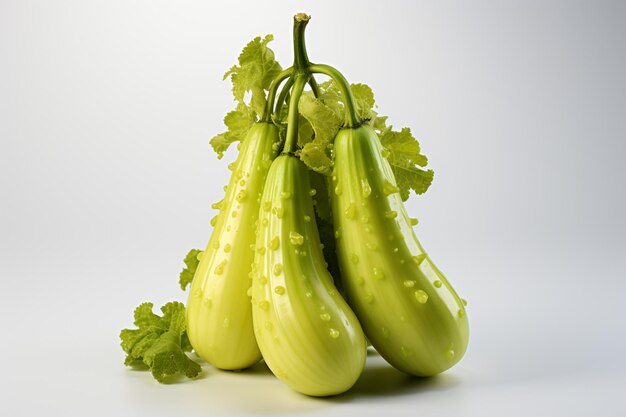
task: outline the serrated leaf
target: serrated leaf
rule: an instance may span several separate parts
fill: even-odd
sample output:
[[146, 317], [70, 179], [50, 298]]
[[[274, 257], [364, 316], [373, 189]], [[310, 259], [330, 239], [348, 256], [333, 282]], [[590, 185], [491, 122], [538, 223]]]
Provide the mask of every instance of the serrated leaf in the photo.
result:
[[198, 249], [191, 249], [185, 257], [183, 262], [186, 266], [179, 275], [179, 285], [184, 292], [189, 284], [190, 285], [193, 279], [199, 263], [198, 256], [202, 251]]
[[224, 153], [233, 142], [238, 141], [242, 141], [250, 128], [256, 121], [256, 116], [250, 107], [242, 103], [239, 103], [236, 109], [227, 113], [224, 119], [224, 123], [228, 129], [226, 132], [217, 135], [210, 140], [210, 143], [214, 150], [218, 155], [218, 159], [222, 158]]
[[306, 143], [299, 153], [300, 159], [312, 170], [319, 173], [327, 175], [330, 173], [332, 166], [332, 162], [327, 154], [325, 145], [315, 142]]

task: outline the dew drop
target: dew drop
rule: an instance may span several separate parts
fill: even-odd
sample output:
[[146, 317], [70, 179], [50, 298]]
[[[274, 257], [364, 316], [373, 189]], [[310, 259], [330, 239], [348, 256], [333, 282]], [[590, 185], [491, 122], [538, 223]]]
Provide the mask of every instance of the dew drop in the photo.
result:
[[346, 218], [350, 219], [354, 219], [356, 212], [356, 208], [354, 203], [352, 202], [351, 202], [345, 211]]
[[218, 217], [217, 215], [213, 217], [210, 222], [210, 225], [214, 227], [217, 223], [219, 215]]
[[262, 301], [258, 303], [259, 307], [263, 310], [269, 310], [269, 306], [270, 306], [269, 302], [265, 300]]
[[362, 191], [362, 195], [364, 198], [368, 198], [371, 194], [372, 190], [370, 185], [367, 179], [362, 179], [361, 181]]
[[220, 245], [219, 241], [215, 240], [217, 241], [215, 241], [211, 244], [212, 248], [217, 250], [218, 248], [219, 250]]
[[285, 292], [286, 291], [284, 287], [282, 286], [277, 286], [274, 288], [274, 292], [279, 295], [283, 295]]
[[264, 255], [266, 251], [266, 248], [263, 246], [261, 246], [256, 248], [256, 252], [260, 254], [260, 255]]
[[387, 196], [399, 192], [399, 190], [397, 186], [387, 180], [385, 180], [383, 187], [383, 193]]
[[466, 305], [467, 307], [467, 300], [466, 300], [462, 298], [461, 297], [461, 301], [465, 307]]
[[339, 239], [341, 235], [340, 230], [338, 227], [337, 231], [336, 229], [334, 235], [336, 239]]
[[367, 242], [365, 245], [367, 249], [374, 251], [375, 251], [379, 248], [378, 247], [377, 243], [373, 242]]
[[435, 280], [433, 283], [436, 288], [440, 288], [442, 286], [442, 282], [439, 280]]
[[205, 298], [203, 301], [203, 305], [207, 308], [211, 308], [212, 306], [212, 300], [208, 298]]
[[419, 267], [426, 257], [426, 255], [422, 253], [423, 254], [416, 255], [418, 256], [413, 256], [412, 258], [415, 264], [417, 264]]
[[350, 256], [350, 261], [351, 259], [352, 264], [357, 265], [359, 261], [359, 258], [357, 254], [353, 252]]
[[425, 291], [421, 290], [417, 290], [414, 294], [416, 299], [417, 299], [418, 303], [423, 304], [425, 304], [428, 300], [429, 296], [428, 295]]
[[311, 217], [307, 215], [304, 216], [304, 221], [308, 223], [309, 222], [311, 221]]
[[408, 357], [412, 355], [412, 351], [408, 348], [405, 346], [401, 346], [401, 353], [404, 358]]
[[263, 218], [261, 221], [261, 225], [264, 227], [267, 227], [269, 223], [268, 219], [267, 218]]
[[223, 321], [223, 328], [229, 328], [231, 323], [229, 318], [225, 318]]
[[313, 188], [309, 190], [309, 195], [312, 197], [316, 195], [317, 193], [316, 189], [313, 189]]
[[419, 222], [417, 218], [410, 218], [410, 223], [412, 226], [416, 226]]
[[216, 209], [221, 209], [224, 200], [219, 200], [221, 201], [212, 204], [211, 207], [211, 208]]
[[267, 284], [268, 280], [268, 279], [265, 275], [261, 275], [259, 279], [260, 284], [264, 285]]
[[340, 196], [342, 194], [342, 190], [340, 186], [341, 185], [337, 185], [334, 190], [335, 194], [338, 196]]
[[331, 318], [330, 314], [326, 313], [322, 313], [321, 315], [320, 313], [320, 319], [325, 322], [327, 322], [331, 320]]
[[409, 280], [405, 280], [403, 283], [404, 286], [408, 288], [411, 288], [415, 286], [416, 282], [417, 281]]
[[215, 272], [216, 275], [222, 275], [227, 262], [226, 260], [221, 261], [216, 267], [214, 272]]
[[311, 291], [307, 291], [306, 293], [305, 291], [305, 296], [308, 298], [312, 298], [313, 296], [313, 295]]
[[269, 212], [271, 209], [271, 201], [267, 200], [262, 203], [262, 209], [267, 212]]
[[455, 354], [454, 350], [451, 348], [445, 352], [445, 355], [448, 360], [452, 360], [454, 358]]
[[232, 162], [227, 165], [228, 170], [233, 171], [235, 169], [236, 163], [234, 162]]
[[242, 202], [246, 199], [247, 195], [247, 191], [245, 190], [241, 190], [237, 193], [236, 198], [236, 199], [238, 202]]
[[463, 318], [465, 315], [465, 311], [463, 309], [459, 309], [458, 312], [458, 316], [459, 318]]
[[272, 210], [273, 213], [280, 219], [282, 219], [284, 215], [284, 208], [282, 207], [274, 207]]
[[371, 304], [373, 302], [374, 298], [373, 294], [368, 292], [364, 296], [364, 301], [369, 304]]
[[329, 330], [329, 334], [331, 338], [336, 339], [339, 337], [340, 333], [339, 331], [333, 328], [330, 328]]
[[226, 244], [224, 247], [224, 252], [229, 253], [231, 250], [231, 246], [230, 244]]
[[363, 215], [361, 218], [361, 221], [366, 224], [369, 222], [369, 217], [367, 215]]
[[284, 200], [286, 200], [290, 198], [291, 197], [291, 193], [288, 191], [281, 191], [280, 194], [280, 198]]
[[237, 217], [237, 213], [238, 215], [237, 211], [233, 211], [231, 215], [233, 218]]
[[383, 270], [377, 267], [373, 267], [372, 270], [374, 278], [378, 280], [381, 280], [385, 278], [385, 274]]
[[271, 239], [268, 245], [269, 249], [273, 250], [277, 250], [278, 249], [280, 245], [280, 241], [277, 235], [275, 237]]
[[384, 215], [387, 219], [393, 219], [397, 217], [398, 213], [396, 211], [392, 210], [388, 211], [386, 211]]
[[283, 268], [282, 264], [278, 263], [274, 265], [273, 270], [274, 275], [279, 275], [282, 273], [283, 269]]
[[240, 186], [245, 186], [246, 182], [243, 178], [239, 183]]
[[302, 245], [304, 242], [304, 236], [294, 231], [290, 231], [290, 237], [289, 237], [291, 245]]

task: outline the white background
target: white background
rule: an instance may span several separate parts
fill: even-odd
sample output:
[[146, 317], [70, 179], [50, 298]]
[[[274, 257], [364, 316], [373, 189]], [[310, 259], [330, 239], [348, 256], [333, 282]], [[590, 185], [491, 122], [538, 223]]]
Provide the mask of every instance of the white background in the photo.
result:
[[[441, 1], [437, 2], [311, 1], [85, 1], [0, 1], [0, 310], [4, 331], [0, 348], [0, 416], [220, 415], [271, 414], [343, 415], [498, 416], [626, 416], [623, 395], [626, 389], [626, 193], [626, 80], [626, 3], [618, 1]], [[118, 330], [131, 325], [133, 308], [145, 299], [160, 304], [173, 299], [186, 300], [176, 281], [187, 249], [204, 246], [210, 234], [211, 203], [220, 199], [234, 153], [217, 162], [207, 139], [223, 130], [222, 117], [232, 106], [229, 83], [220, 79], [252, 37], [274, 32], [273, 48], [284, 67], [291, 62], [291, 16], [301, 10], [313, 15], [306, 33], [311, 60], [336, 66], [352, 82], [367, 82], [375, 91], [379, 109], [396, 127], [411, 126], [437, 174], [427, 195], [409, 200], [409, 211], [421, 219], [417, 231], [424, 246], [469, 303], [471, 346], [460, 365], [431, 380], [413, 380], [388, 367], [375, 355], [369, 357], [367, 370], [351, 392], [333, 399], [312, 399], [297, 394], [274, 378], [263, 364], [243, 373], [220, 372], [205, 364], [200, 380], [160, 386], [146, 373], [124, 368]]]

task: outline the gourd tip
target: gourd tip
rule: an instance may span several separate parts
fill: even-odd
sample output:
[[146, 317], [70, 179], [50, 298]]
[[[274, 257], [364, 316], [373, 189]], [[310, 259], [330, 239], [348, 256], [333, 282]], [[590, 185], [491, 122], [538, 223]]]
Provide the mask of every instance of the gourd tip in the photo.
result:
[[294, 15], [294, 20], [297, 22], [308, 22], [311, 18], [311, 16], [306, 14], [307, 13], [298, 13]]

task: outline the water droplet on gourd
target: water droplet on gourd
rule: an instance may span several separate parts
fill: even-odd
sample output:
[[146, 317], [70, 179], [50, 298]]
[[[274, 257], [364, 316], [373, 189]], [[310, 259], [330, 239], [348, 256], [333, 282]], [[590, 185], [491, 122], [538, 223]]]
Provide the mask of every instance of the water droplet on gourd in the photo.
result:
[[411, 288], [415, 286], [416, 282], [417, 281], [409, 280], [405, 280], [403, 283], [404, 286], [408, 288]]
[[461, 301], [465, 307], [466, 305], [467, 307], [467, 300], [466, 300], [462, 298], [461, 297]]
[[284, 215], [284, 208], [282, 207], [274, 207], [272, 210], [273, 213], [280, 219], [282, 219]]
[[277, 286], [274, 288], [274, 292], [279, 295], [283, 295], [285, 292], [286, 291], [284, 287], [282, 286]]
[[259, 279], [260, 284], [264, 285], [267, 284], [268, 280], [268, 279], [265, 275], [261, 275]]
[[236, 165], [236, 163], [234, 162], [232, 162], [227, 165], [228, 170], [233, 171], [235, 169]]
[[339, 331], [333, 328], [330, 328], [329, 330], [329, 334], [331, 338], [336, 339], [339, 337], [340, 333]]
[[331, 318], [330, 314], [326, 313], [322, 313], [321, 315], [320, 313], [320, 319], [325, 322], [327, 322], [331, 320]]
[[268, 245], [269, 249], [273, 250], [277, 250], [278, 249], [280, 245], [280, 241], [277, 235], [275, 237], [271, 239]]
[[418, 223], [419, 222], [417, 218], [410, 218], [410, 223], [412, 226], [416, 226]]
[[264, 227], [267, 227], [269, 223], [268, 219], [267, 218], [263, 218], [261, 221], [261, 225]]
[[386, 327], [382, 327], [381, 330], [381, 331], [383, 338], [389, 338], [389, 331]]
[[342, 190], [340, 186], [341, 185], [337, 185], [334, 190], [335, 194], [338, 196], [340, 196], [342, 194]]
[[221, 209], [224, 200], [223, 199], [217, 202], [212, 204], [211, 207], [211, 208], [216, 209]]
[[283, 268], [282, 264], [278, 263], [274, 265], [273, 270], [274, 275], [279, 275], [282, 273], [283, 269]]
[[351, 202], [345, 211], [346, 218], [350, 219], [354, 219], [356, 212], [356, 208], [354, 203], [352, 202]]
[[371, 194], [372, 190], [370, 185], [367, 179], [362, 179], [361, 181], [362, 191], [362, 195], [364, 198], [368, 198]]
[[231, 250], [231, 246], [230, 244], [226, 244], [224, 247], [224, 252], [229, 253]]
[[228, 190], [228, 185], [224, 185], [223, 188], [223, 189], [226, 193]]
[[365, 247], [370, 250], [375, 251], [378, 249], [378, 246], [376, 242], [366, 242]]
[[224, 271], [225, 265], [226, 267], [227, 261], [225, 259], [216, 266], [214, 273], [215, 272], [216, 275], [222, 275]]
[[212, 300], [208, 298], [205, 298], [203, 301], [203, 305], [207, 308], [211, 308], [212, 306]]
[[425, 291], [421, 290], [416, 290], [418, 291], [415, 291], [414, 295], [419, 304], [425, 304], [428, 300], [429, 296], [428, 295]]
[[374, 295], [373, 294], [368, 292], [364, 296], [364, 301], [369, 304], [370, 303], [372, 303], [374, 299]]
[[459, 309], [458, 312], [458, 316], [459, 318], [463, 318], [465, 315], [465, 311], [463, 309]]
[[233, 218], [237, 217], [237, 213], [238, 215], [237, 211], [233, 211], [231, 215]]
[[197, 298], [197, 297], [201, 297], [202, 293], [203, 292], [199, 289], [197, 289], [193, 291], [193, 296]]
[[237, 193], [236, 198], [236, 199], [238, 202], [242, 202], [246, 199], [247, 195], [247, 191], [245, 190], [241, 190]]
[[201, 261], [205, 254], [205, 253], [206, 252], [202, 251], [197, 254], [196, 259], [199, 261]]
[[308, 223], [309, 222], [311, 221], [311, 217], [307, 215], [304, 216], [304, 221]]
[[251, 297], [252, 293], [252, 287], [249, 287], [246, 293], [248, 297]]
[[245, 179], [241, 179], [243, 180], [240, 180], [239, 185], [241, 186], [245, 186], [246, 182]]
[[337, 175], [333, 175], [332, 178], [333, 182], [336, 182], [338, 180]]
[[439, 280], [435, 280], [433, 283], [436, 288], [440, 288], [442, 286], [442, 282]]
[[326, 246], [322, 243], [321, 242], [319, 246], [322, 251], [325, 247]]
[[213, 217], [210, 221], [210, 225], [214, 227], [217, 223], [218, 219], [219, 216], [217, 215]]
[[413, 260], [415, 264], [417, 264], [419, 267], [426, 257], [426, 255], [422, 253], [422, 254], [417, 255], [412, 257]]
[[450, 360], [454, 359], [455, 353], [453, 349], [451, 348], [445, 352], [446, 359]]
[[399, 189], [394, 184], [387, 180], [385, 180], [383, 186], [383, 193], [387, 196], [391, 195], [391, 194], [399, 192]]
[[290, 243], [293, 245], [302, 245], [304, 242], [304, 236], [294, 231], [290, 231]]
[[369, 221], [369, 217], [367, 215], [363, 215], [361, 218], [361, 220], [362, 222], [367, 224]]
[[306, 293], [305, 291], [305, 296], [308, 298], [312, 298], [313, 296], [313, 295], [311, 291], [307, 291]]
[[219, 249], [220, 245], [219, 241], [215, 240], [217, 241], [215, 241], [210, 245], [214, 248], [212, 249]]
[[394, 249], [393, 247], [393, 252], [396, 253], [400, 252], [399, 251], [399, 248], [395, 247]]
[[334, 235], [336, 239], [339, 239], [341, 234], [340, 231], [339, 227], [337, 230], [336, 229]]
[[261, 246], [256, 248], [256, 252], [260, 254], [260, 255], [264, 255], [266, 251], [266, 248], [263, 246]]
[[309, 194], [311, 197], [315, 196], [317, 192], [315, 188], [314, 190], [313, 188], [309, 190]]
[[281, 191], [280, 194], [280, 198], [284, 200], [286, 200], [290, 198], [291, 197], [291, 193], [288, 191]]
[[373, 267], [372, 270], [374, 278], [378, 280], [381, 280], [385, 278], [385, 274], [383, 270], [377, 267]]
[[269, 306], [270, 306], [269, 302], [266, 300], [262, 300], [264, 301], [260, 301], [258, 305], [259, 305], [259, 309], [260, 308], [263, 310], [269, 310]]
[[223, 321], [223, 328], [228, 328], [230, 327], [230, 323], [231, 323], [229, 318], [225, 318]]
[[262, 209], [267, 212], [269, 212], [271, 209], [271, 201], [264, 201], [262, 204]]
[[396, 211], [392, 210], [388, 211], [386, 211], [384, 215], [386, 219], [393, 219], [397, 217], [398, 213]]
[[410, 349], [405, 346], [401, 346], [401, 353], [404, 358], [408, 357], [412, 355], [412, 353], [411, 349]]
[[359, 261], [359, 258], [357, 254], [353, 252], [350, 256], [350, 261], [351, 259], [352, 264], [357, 265]]

